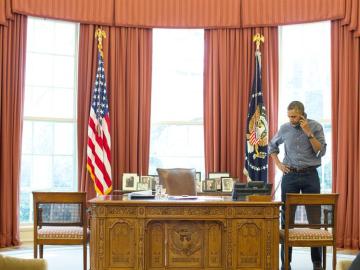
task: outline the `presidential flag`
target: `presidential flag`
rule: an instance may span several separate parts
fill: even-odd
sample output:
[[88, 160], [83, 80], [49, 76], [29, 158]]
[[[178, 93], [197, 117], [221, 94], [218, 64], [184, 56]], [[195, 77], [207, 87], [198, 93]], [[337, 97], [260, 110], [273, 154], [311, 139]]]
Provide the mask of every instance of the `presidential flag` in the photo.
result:
[[101, 195], [110, 193], [112, 189], [111, 166], [111, 149], [109, 109], [106, 84], [102, 51], [99, 50], [98, 55], [98, 64], [92, 98], [90, 112], [88, 127], [87, 163], [87, 168], [94, 183], [96, 192]]
[[268, 160], [267, 148], [268, 146], [268, 126], [265, 107], [263, 101], [261, 77], [261, 54], [258, 49], [255, 53], [256, 62], [255, 67], [255, 72], [251, 92], [249, 99], [249, 103], [247, 119], [246, 145], [244, 174], [245, 174], [249, 181], [262, 181], [267, 182]]

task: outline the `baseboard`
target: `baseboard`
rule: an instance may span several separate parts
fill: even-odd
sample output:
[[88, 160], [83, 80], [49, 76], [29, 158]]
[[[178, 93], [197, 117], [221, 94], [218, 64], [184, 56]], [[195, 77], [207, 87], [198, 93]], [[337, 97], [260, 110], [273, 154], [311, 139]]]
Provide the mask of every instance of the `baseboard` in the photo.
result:
[[25, 226], [20, 226], [20, 240], [22, 244], [25, 243], [25, 244], [28, 243], [33, 242], [33, 225], [23, 225]]

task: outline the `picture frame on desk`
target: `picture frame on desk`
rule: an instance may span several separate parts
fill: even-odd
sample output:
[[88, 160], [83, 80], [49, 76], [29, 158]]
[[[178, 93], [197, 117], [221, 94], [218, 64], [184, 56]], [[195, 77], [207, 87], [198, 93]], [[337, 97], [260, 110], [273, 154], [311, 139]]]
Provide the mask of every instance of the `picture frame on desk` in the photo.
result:
[[147, 176], [141, 176], [139, 180], [138, 187], [137, 185], [137, 190], [148, 190], [152, 188], [152, 186], [153, 176], [145, 175]]
[[135, 191], [137, 188], [139, 180], [139, 176], [135, 173], [123, 173], [122, 182], [122, 189], [124, 190], [131, 191]]
[[221, 178], [222, 190], [224, 192], [232, 192], [233, 190], [234, 183], [234, 179], [229, 177], [223, 177]]
[[203, 191], [206, 192], [216, 192], [217, 190], [217, 186], [216, 179], [205, 179], [203, 182]]
[[197, 172], [196, 171], [195, 176], [196, 181], [201, 182], [201, 172]]
[[140, 191], [144, 191], [149, 190], [149, 185], [147, 183], [143, 183], [139, 182], [138, 181], [136, 190]]
[[208, 179], [215, 179], [216, 181], [216, 187], [217, 191], [221, 191], [222, 189], [222, 183], [221, 178], [224, 177], [230, 177], [230, 174], [226, 172], [210, 172], [208, 175]]
[[157, 175], [147, 175], [152, 178], [151, 181], [151, 187], [150, 185], [151, 190], [155, 191], [155, 187], [158, 182], [159, 184], [159, 176]]

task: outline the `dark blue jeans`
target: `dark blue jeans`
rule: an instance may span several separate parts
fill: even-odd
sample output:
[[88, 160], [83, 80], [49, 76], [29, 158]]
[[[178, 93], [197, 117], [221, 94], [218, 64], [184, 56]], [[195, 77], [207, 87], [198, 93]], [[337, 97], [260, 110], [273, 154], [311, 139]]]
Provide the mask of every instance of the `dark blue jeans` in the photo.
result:
[[[320, 193], [320, 180], [316, 169], [315, 168], [311, 170], [303, 173], [291, 172], [284, 174], [282, 178], [281, 189], [281, 198], [284, 203], [286, 198], [286, 193]], [[312, 207], [306, 207], [306, 212], [308, 220], [312, 223], [320, 223], [321, 213], [320, 207]], [[319, 247], [311, 247], [311, 258], [313, 263], [321, 263], [322, 255], [322, 249]], [[285, 226], [285, 206], [282, 206], [281, 225], [283, 229]], [[281, 257], [282, 265], [284, 265], [285, 255], [284, 250], [284, 246], [282, 243], [281, 248]], [[292, 249], [290, 246], [289, 251], [289, 262], [291, 262], [292, 254]], [[292, 216], [292, 220], [294, 219], [295, 213]]]

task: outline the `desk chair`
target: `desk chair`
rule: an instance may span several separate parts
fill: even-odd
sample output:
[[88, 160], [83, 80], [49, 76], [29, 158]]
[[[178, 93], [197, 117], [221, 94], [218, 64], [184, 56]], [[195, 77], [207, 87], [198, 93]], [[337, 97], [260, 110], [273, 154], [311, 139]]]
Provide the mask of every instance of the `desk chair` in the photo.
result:
[[167, 169], [157, 168], [157, 170], [159, 177], [159, 183], [165, 187], [168, 195], [192, 195], [190, 196], [196, 195], [196, 180], [195, 176], [196, 170], [194, 169], [175, 168], [171, 169]]
[[[289, 252], [288, 248], [296, 246], [301, 247], [322, 247], [323, 251], [323, 268], [326, 269], [326, 246], [333, 246], [333, 270], [336, 266], [336, 218], [338, 194], [286, 194], [285, 209], [285, 229], [280, 230], [280, 241], [284, 244], [285, 254], [285, 270], [288, 270], [289, 262]], [[307, 220], [312, 220], [312, 224], [310, 221], [308, 223], [298, 222], [294, 219], [297, 206], [305, 206], [307, 215], [311, 215], [314, 217]]]
[[40, 258], [43, 258], [43, 245], [83, 245], [83, 269], [86, 270], [87, 258], [87, 242], [89, 238], [89, 231], [87, 227], [86, 206], [86, 192], [33, 192], [34, 218], [34, 258], [38, 258], [38, 245], [39, 247]]

